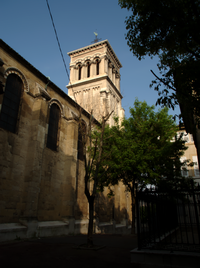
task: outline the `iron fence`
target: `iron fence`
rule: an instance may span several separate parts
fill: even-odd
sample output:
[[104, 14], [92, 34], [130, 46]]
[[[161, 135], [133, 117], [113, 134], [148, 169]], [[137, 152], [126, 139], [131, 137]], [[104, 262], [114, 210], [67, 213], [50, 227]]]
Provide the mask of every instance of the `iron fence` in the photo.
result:
[[136, 194], [137, 222], [138, 249], [166, 249], [172, 251], [176, 250], [200, 252], [200, 188], [194, 190], [193, 183], [191, 189], [183, 190], [175, 190], [168, 192], [162, 192], [156, 189], [150, 189], [146, 188], [145, 190], [139, 191]]

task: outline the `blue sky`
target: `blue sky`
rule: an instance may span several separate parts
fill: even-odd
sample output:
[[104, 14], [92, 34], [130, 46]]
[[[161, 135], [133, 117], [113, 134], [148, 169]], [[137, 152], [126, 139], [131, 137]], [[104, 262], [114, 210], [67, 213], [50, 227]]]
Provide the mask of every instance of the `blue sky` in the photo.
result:
[[[134, 101], [136, 97], [141, 101], [146, 101], [148, 105], [154, 105], [158, 97], [157, 92], [148, 86], [154, 78], [149, 69], [151, 69], [158, 74], [157, 64], [159, 60], [156, 58], [152, 60], [150, 58], [140, 61], [131, 53], [125, 39], [126, 30], [124, 21], [129, 12], [118, 5], [118, 0], [72, 0], [48, 0], [51, 10], [58, 35], [64, 57], [69, 71], [69, 65], [70, 59], [67, 52], [89, 45], [94, 39], [94, 32], [98, 32], [98, 38], [107, 39], [111, 45], [123, 66], [121, 69], [121, 92], [123, 96], [122, 105], [125, 110], [125, 115], [129, 118], [129, 107], [133, 106]], [[54, 83], [67, 93], [67, 89], [68, 79], [57, 43], [49, 13], [46, 2], [46, 0], [1, 0], [1, 7], [0, 26], [1, 24], [0, 38], [45, 75], [50, 77]], [[170, 114], [179, 113], [179, 108], [174, 111], [170, 110]]]

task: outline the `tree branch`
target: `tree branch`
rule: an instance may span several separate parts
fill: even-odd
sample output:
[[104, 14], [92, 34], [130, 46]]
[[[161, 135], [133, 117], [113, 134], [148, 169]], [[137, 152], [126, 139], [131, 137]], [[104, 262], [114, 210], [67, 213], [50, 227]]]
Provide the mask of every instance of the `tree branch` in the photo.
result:
[[171, 86], [162, 79], [157, 76], [152, 70], [150, 70], [155, 77], [161, 82], [168, 87], [174, 91], [177, 92], [177, 88], [176, 90], [175, 88]]

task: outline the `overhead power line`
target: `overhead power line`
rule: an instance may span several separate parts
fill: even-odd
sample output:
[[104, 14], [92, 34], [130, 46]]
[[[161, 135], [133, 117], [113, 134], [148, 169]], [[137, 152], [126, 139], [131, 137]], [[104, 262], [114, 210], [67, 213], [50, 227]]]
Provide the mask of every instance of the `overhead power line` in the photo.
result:
[[[69, 84], [73, 85], [71, 84], [71, 83], [69, 75], [65, 61], [62, 51], [59, 40], [56, 29], [53, 18], [50, 8], [48, 1], [49, 0], [46, 0], [47, 5], [51, 19], [54, 30], [56, 37], [59, 48], [61, 55], [64, 65], [69, 81]], [[77, 103], [76, 98], [74, 91], [73, 86], [72, 86], [72, 90], [74, 97], [74, 99]]]
[[51, 19], [53, 26], [57, 41], [61, 55], [64, 65], [69, 81], [70, 81], [69, 75], [65, 61], [62, 51], [58, 37], [54, 22], [52, 14], [50, 8], [48, 1], [49, 0], [46, 0], [47, 5]]

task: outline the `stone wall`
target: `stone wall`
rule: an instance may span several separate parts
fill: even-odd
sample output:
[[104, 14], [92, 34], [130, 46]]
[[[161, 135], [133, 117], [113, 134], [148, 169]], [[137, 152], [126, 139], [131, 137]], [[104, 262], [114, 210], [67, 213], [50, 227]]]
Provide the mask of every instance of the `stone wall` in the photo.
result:
[[[4, 64], [1, 68], [2, 79], [2, 84], [5, 89], [6, 82], [5, 75], [11, 67], [13, 73], [23, 75], [28, 85], [28, 91], [25, 91], [25, 83], [23, 89], [19, 114], [19, 120], [16, 133], [12, 133], [0, 128], [0, 181], [1, 185], [0, 190], [0, 209], [1, 213], [0, 218], [0, 223], [18, 222], [20, 218], [38, 218], [39, 221], [56, 220], [61, 220], [62, 218], [74, 216], [74, 209], [76, 181], [77, 145], [78, 125], [72, 114], [78, 114], [77, 107], [64, 98], [50, 85], [45, 89], [45, 82], [33, 73], [27, 68], [12, 58], [1, 48], [1, 55]], [[61, 109], [61, 113], [60, 124], [58, 134], [58, 147], [56, 152], [46, 147], [49, 113], [49, 109], [52, 102], [57, 103]], [[1, 105], [3, 100], [3, 91], [1, 97]], [[85, 117], [85, 122], [89, 119]]]

